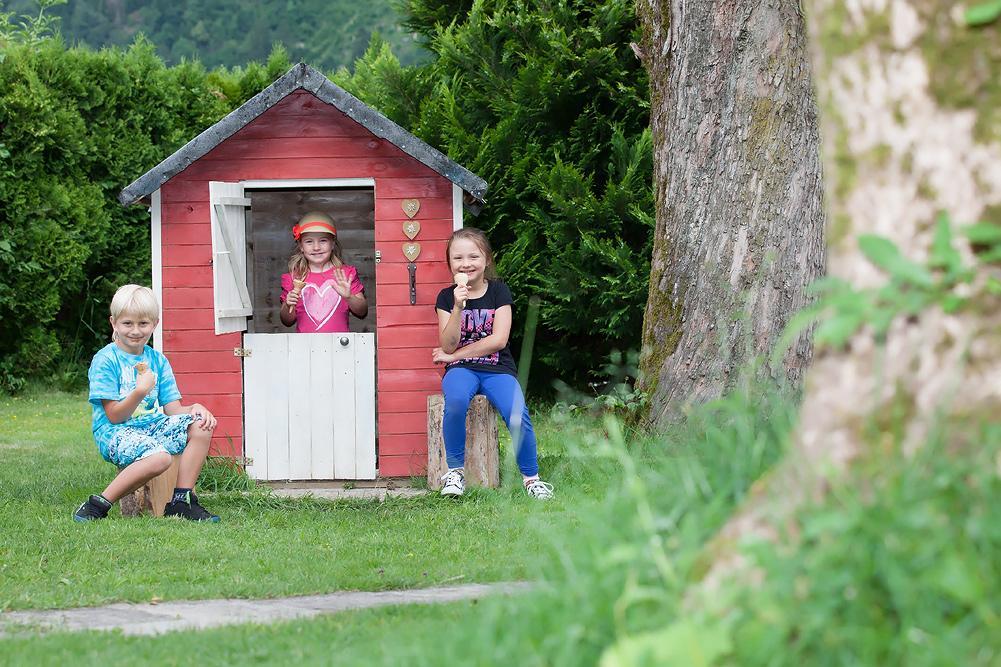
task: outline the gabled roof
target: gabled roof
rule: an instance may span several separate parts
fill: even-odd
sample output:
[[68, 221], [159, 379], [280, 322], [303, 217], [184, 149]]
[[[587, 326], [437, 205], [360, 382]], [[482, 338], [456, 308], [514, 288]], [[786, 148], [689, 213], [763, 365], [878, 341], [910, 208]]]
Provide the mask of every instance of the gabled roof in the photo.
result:
[[147, 197], [168, 180], [183, 170], [293, 92], [302, 89], [312, 93], [321, 100], [333, 106], [377, 136], [390, 142], [409, 155], [460, 187], [475, 199], [477, 204], [483, 203], [488, 185], [483, 179], [436, 150], [335, 84], [318, 71], [303, 63], [299, 63], [265, 89], [190, 141], [177, 151], [121, 191], [118, 198], [123, 205], [129, 205]]

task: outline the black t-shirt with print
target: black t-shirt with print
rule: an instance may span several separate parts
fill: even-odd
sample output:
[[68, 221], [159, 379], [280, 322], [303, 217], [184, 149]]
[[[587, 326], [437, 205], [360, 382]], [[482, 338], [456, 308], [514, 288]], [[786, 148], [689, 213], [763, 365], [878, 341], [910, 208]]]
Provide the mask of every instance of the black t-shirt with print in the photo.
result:
[[[487, 280], [487, 289], [483, 296], [473, 299], [468, 299], [462, 313], [458, 349], [492, 334], [496, 310], [502, 306], [514, 304], [510, 290], [503, 282], [496, 280]], [[504, 348], [488, 356], [466, 359], [447, 364], [445, 368], [469, 368], [473, 370], [503, 373], [517, 376], [517, 369], [508, 343]], [[451, 313], [454, 303], [454, 284], [439, 291], [435, 308]]]

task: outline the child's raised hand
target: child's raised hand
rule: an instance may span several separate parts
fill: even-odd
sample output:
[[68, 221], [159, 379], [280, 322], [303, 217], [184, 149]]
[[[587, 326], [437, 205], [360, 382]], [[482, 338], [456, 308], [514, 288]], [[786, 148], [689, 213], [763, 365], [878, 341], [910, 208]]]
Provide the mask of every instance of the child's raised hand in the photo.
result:
[[468, 299], [469, 289], [467, 285], [457, 285], [453, 291], [454, 300], [454, 304], [464, 308]]
[[333, 269], [333, 277], [334, 289], [341, 297], [346, 299], [351, 296], [351, 284], [343, 268], [339, 267]]
[[217, 419], [205, 407], [197, 403], [193, 403], [190, 408], [190, 414], [196, 418], [201, 417], [200, 421], [196, 421], [196, 422], [201, 430], [211, 430], [215, 428], [217, 424]]
[[141, 372], [137, 372], [136, 377], [136, 388], [141, 391], [143, 395], [147, 394], [156, 384], [156, 374], [147, 368], [147, 369]]

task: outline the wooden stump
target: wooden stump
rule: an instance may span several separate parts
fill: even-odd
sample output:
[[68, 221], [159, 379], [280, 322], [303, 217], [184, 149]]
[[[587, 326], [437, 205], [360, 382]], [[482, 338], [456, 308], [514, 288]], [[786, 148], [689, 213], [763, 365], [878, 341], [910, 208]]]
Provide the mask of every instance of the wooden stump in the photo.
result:
[[173, 456], [171, 465], [165, 472], [150, 480], [142, 487], [133, 492], [122, 497], [119, 502], [122, 517], [133, 517], [147, 515], [162, 517], [166, 503], [170, 500], [176, 484], [179, 465], [179, 456]]
[[[466, 427], [465, 480], [467, 485], [494, 488], [499, 487], [499, 449], [497, 413], [484, 396], [478, 395], [473, 398], [467, 413]], [[428, 396], [427, 430], [428, 436], [428, 457], [427, 476], [429, 488], [438, 490], [442, 487], [441, 477], [447, 470], [446, 457], [442, 433], [444, 401], [442, 394]]]

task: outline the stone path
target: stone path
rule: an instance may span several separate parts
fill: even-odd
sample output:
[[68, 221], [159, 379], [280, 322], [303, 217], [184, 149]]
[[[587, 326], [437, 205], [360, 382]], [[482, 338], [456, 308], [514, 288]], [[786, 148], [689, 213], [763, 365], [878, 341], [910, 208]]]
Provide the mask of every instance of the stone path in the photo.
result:
[[118, 603], [101, 607], [38, 611], [23, 611], [0, 613], [0, 637], [48, 631], [99, 631], [118, 630], [127, 635], [153, 635], [182, 630], [195, 630], [240, 623], [271, 623], [344, 611], [390, 605], [443, 603], [481, 598], [490, 595], [523, 593], [533, 586], [525, 581], [493, 584], [470, 584], [447, 587], [376, 592], [342, 592], [330, 594], [259, 600], [229, 599], [166, 602], [155, 604]]

